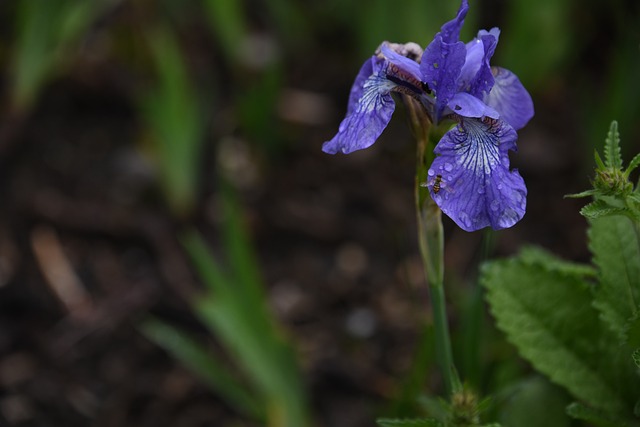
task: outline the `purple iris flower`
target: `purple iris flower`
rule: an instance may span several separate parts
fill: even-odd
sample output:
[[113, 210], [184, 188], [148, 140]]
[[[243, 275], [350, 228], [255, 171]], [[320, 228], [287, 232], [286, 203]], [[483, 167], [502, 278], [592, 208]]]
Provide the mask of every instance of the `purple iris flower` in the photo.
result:
[[473, 231], [489, 226], [495, 229], [511, 228], [525, 214], [527, 189], [517, 170], [510, 170], [508, 152], [516, 149], [517, 131], [531, 119], [534, 112], [531, 97], [515, 75], [506, 69], [490, 66], [489, 62], [498, 43], [499, 30], [479, 31], [477, 37], [465, 44], [458, 39], [468, 8], [468, 0], [462, 0], [457, 16], [444, 25], [422, 54], [417, 56], [415, 44], [399, 45], [383, 43], [378, 52], [363, 65], [351, 89], [347, 114], [334, 138], [323, 145], [323, 151], [333, 154], [339, 152], [348, 153], [371, 146], [386, 127], [394, 110], [394, 103], [391, 93], [398, 92], [411, 96], [421, 104], [432, 122], [437, 125], [446, 120], [454, 121], [455, 125], [446, 133], [435, 147], [434, 152], [438, 155], [429, 169], [426, 185], [438, 206], [464, 230]]

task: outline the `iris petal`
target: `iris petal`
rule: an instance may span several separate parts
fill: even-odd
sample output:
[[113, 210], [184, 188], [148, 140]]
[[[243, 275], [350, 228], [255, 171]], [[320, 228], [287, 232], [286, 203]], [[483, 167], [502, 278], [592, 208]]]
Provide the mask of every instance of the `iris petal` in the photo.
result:
[[491, 118], [496, 119], [500, 116], [498, 112], [479, 99], [465, 92], [459, 92], [451, 99], [447, 105], [452, 111], [460, 116], [471, 118], [481, 118], [486, 116]]
[[435, 121], [439, 122], [441, 114], [449, 101], [458, 91], [458, 79], [465, 60], [466, 51], [464, 43], [458, 42], [452, 44], [444, 42], [442, 37], [437, 35], [433, 41], [427, 46], [422, 57], [420, 67], [423, 76], [423, 80], [435, 94], [435, 105], [436, 114]]
[[407, 80], [414, 80], [419, 83], [421, 79], [420, 66], [417, 62], [398, 53], [391, 49], [385, 41], [380, 47], [381, 52], [387, 60], [389, 62], [404, 72], [405, 76], [410, 78]]
[[387, 126], [396, 107], [390, 92], [396, 85], [385, 78], [383, 74], [376, 73], [368, 77], [363, 84], [359, 99], [353, 105], [352, 110], [340, 124], [338, 132], [333, 139], [324, 143], [322, 149], [326, 153], [333, 154], [340, 152], [347, 154], [354, 151], [367, 148], [373, 144]]
[[363, 89], [365, 81], [374, 73], [374, 64], [378, 61], [375, 57], [371, 57], [363, 64], [352, 85], [349, 97], [347, 111], [347, 116], [353, 113], [356, 109], [359, 101], [362, 96]]
[[468, 0], [462, 0], [461, 4], [457, 13], [456, 17], [452, 20], [446, 23], [441, 27], [441, 31], [440, 33], [444, 42], [447, 43], [454, 43], [458, 41], [461, 28], [462, 28], [467, 13], [469, 9]]
[[498, 42], [498, 37], [500, 32], [498, 28], [494, 28], [489, 32], [482, 30], [478, 33], [478, 40], [482, 43], [484, 54], [477, 72], [469, 84], [468, 92], [481, 100], [485, 94], [490, 92], [494, 84], [494, 77], [491, 70], [490, 64], [490, 60], [494, 53]]
[[473, 40], [465, 45], [466, 53], [465, 61], [460, 74], [458, 82], [459, 86], [459, 90], [464, 91], [468, 89], [471, 82], [478, 72], [482, 64], [484, 56], [484, 46], [481, 40], [474, 38]]
[[443, 136], [433, 152], [439, 155], [429, 168], [427, 185], [435, 202], [439, 205], [443, 212], [455, 221], [458, 226], [467, 231], [473, 231], [489, 226], [496, 230], [511, 227], [523, 217], [525, 212], [527, 191], [523, 179], [516, 170], [509, 171], [508, 150], [516, 148], [517, 133], [506, 121], [487, 118], [483, 119], [461, 119], [460, 123]]
[[492, 89], [488, 94], [484, 96], [484, 102], [499, 112], [502, 118], [508, 122], [516, 131], [525, 126], [534, 114], [533, 102], [529, 94], [515, 74], [506, 69], [498, 67], [493, 67], [493, 71], [495, 83]]

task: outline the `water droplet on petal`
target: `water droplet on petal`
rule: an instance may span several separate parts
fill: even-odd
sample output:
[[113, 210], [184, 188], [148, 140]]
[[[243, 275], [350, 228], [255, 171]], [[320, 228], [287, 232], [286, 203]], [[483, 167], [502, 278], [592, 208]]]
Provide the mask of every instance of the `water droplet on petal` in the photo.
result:
[[435, 172], [431, 169], [429, 169], [428, 172], [428, 176], [430, 176], [430, 177], [435, 175]]
[[451, 163], [447, 162], [444, 164], [444, 168], [447, 172], [451, 172], [453, 169], [453, 165]]
[[514, 210], [509, 208], [504, 211], [500, 216], [498, 220], [499, 225], [504, 228], [507, 228], [512, 226], [518, 221], [519, 217], [519, 215]]
[[503, 186], [502, 182], [501, 184], [500, 182], [497, 186], [497, 188], [499, 191], [502, 190]]
[[470, 228], [471, 224], [470, 219], [467, 213], [463, 211], [460, 211], [458, 214], [458, 218], [461, 223], [467, 228]]
[[477, 189], [478, 194], [485, 194], [485, 187], [483, 186], [478, 187], [478, 191]]
[[500, 202], [497, 200], [493, 200], [490, 205], [491, 210], [496, 211], [500, 208]]

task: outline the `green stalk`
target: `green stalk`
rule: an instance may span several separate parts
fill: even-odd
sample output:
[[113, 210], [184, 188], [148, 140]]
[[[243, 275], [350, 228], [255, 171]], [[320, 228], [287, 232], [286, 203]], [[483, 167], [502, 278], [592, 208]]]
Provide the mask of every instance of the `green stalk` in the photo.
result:
[[433, 152], [428, 149], [430, 124], [425, 114], [421, 114], [419, 105], [411, 99], [405, 97], [405, 102], [417, 143], [417, 162], [415, 188], [415, 193], [419, 248], [430, 293], [433, 318], [436, 350], [436, 357], [443, 376], [446, 396], [450, 397], [458, 388], [453, 361], [450, 335], [446, 310], [444, 283], [444, 236], [440, 209], [431, 198], [427, 188], [420, 186], [426, 181], [428, 168], [433, 159]]

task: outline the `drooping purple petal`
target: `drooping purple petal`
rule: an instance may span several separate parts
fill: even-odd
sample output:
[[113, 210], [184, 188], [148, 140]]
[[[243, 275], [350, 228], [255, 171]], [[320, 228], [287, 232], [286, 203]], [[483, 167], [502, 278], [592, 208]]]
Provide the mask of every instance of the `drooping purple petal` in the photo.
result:
[[460, 31], [464, 23], [465, 18], [467, 13], [469, 9], [468, 0], [462, 0], [461, 4], [457, 13], [456, 17], [452, 20], [446, 23], [441, 27], [441, 31], [440, 33], [444, 42], [449, 44], [457, 42], [459, 38]]
[[493, 67], [492, 70], [494, 76], [495, 84], [489, 93], [484, 96], [484, 102], [499, 112], [502, 118], [508, 122], [516, 131], [525, 126], [534, 114], [533, 102], [529, 94], [515, 74], [508, 70], [500, 67]]
[[427, 46], [421, 60], [420, 69], [422, 73], [423, 80], [434, 93], [436, 106], [435, 105], [436, 114], [435, 121], [438, 122], [443, 111], [448, 102], [458, 92], [458, 85], [457, 81], [465, 60], [466, 51], [464, 43], [460, 42], [456, 42], [451, 44], [444, 42], [441, 36], [437, 35], [433, 41]]
[[363, 88], [365, 82], [374, 72], [374, 64], [380, 61], [374, 56], [365, 61], [355, 79], [352, 85], [349, 97], [347, 109], [347, 116], [353, 113], [357, 107], [359, 101], [362, 96]]
[[353, 106], [353, 111], [341, 122], [338, 132], [333, 139], [324, 143], [322, 149], [326, 153], [333, 154], [340, 152], [347, 154], [354, 151], [367, 148], [373, 144], [387, 126], [396, 107], [390, 92], [396, 85], [388, 80], [383, 75], [376, 73], [367, 78], [362, 86], [361, 96]]
[[[384, 42], [380, 47], [380, 51], [389, 63], [395, 66], [395, 73], [397, 77], [407, 81], [413, 81], [416, 86], [420, 88], [421, 75], [420, 66], [416, 61], [408, 58], [396, 52], [389, 47], [388, 43]], [[387, 73], [393, 74], [393, 70], [391, 70], [387, 65]]]
[[451, 98], [447, 105], [453, 112], [461, 116], [469, 118], [477, 118], [488, 117], [496, 119], [500, 116], [498, 112], [473, 95], [463, 92], [459, 92]]
[[496, 230], [511, 227], [522, 218], [525, 212], [527, 191], [523, 179], [516, 170], [509, 171], [509, 163], [508, 150], [517, 148], [515, 144], [517, 137], [515, 130], [505, 121], [486, 118], [482, 120], [474, 119], [463, 119], [441, 139], [434, 151], [438, 155], [429, 169], [427, 185], [434, 200], [446, 215], [453, 219], [459, 227], [467, 231], [473, 231], [489, 226]]

